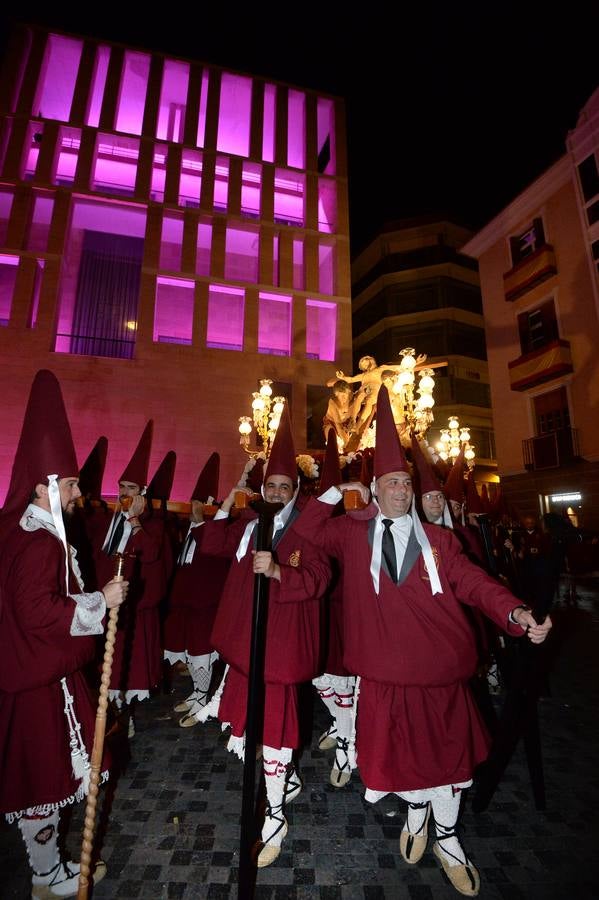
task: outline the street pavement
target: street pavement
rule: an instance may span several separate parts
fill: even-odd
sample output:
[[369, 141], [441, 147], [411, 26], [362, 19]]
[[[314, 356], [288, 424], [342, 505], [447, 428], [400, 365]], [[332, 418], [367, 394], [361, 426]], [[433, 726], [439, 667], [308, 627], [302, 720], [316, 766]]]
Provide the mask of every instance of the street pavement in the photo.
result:
[[[536, 810], [522, 742], [517, 747], [486, 811], [474, 813], [472, 789], [466, 797], [462, 817], [462, 842], [481, 873], [481, 898], [564, 900], [599, 898], [599, 776], [597, 766], [599, 746], [599, 580], [588, 578], [578, 584], [576, 606], [559, 601], [554, 610], [554, 627], [547, 651], [551, 658], [549, 679], [538, 706], [547, 803], [545, 810]], [[172, 708], [188, 691], [189, 679], [177, 673], [171, 689], [138, 706], [136, 734], [128, 746], [124, 735], [112, 741], [123, 768], [104, 798], [97, 839], [109, 873], [94, 891], [93, 898], [182, 898], [236, 898], [242, 771], [240, 760], [225, 751], [227, 737], [216, 721], [183, 730]], [[328, 782], [333, 755], [315, 749], [318, 736], [328, 723], [323, 705], [312, 702], [312, 736], [302, 751], [300, 766], [305, 785], [302, 793], [288, 808], [289, 833], [277, 863], [258, 872], [254, 897], [276, 900], [378, 900], [382, 899], [441, 900], [457, 897], [432, 853], [432, 839], [420, 864], [408, 867], [399, 856], [399, 836], [404, 818], [404, 803], [388, 798], [373, 807], [365, 803], [358, 772], [346, 788], [336, 791]], [[0, 900], [23, 900], [31, 895], [26, 855], [16, 825], [0, 825]], [[73, 857], [78, 859], [83, 806], [74, 809], [66, 844]], [[505, 695], [501, 694], [492, 701], [499, 712]]]

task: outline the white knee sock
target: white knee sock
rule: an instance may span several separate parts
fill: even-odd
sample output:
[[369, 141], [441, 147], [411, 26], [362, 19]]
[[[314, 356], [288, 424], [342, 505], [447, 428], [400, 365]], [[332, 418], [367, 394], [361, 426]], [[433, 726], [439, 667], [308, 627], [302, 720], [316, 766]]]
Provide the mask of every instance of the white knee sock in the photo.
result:
[[337, 712], [336, 695], [334, 689], [330, 686], [322, 688], [317, 688], [317, 691], [320, 698], [333, 718], [333, 723], [335, 723]]
[[456, 831], [461, 799], [461, 792], [459, 791], [450, 797], [441, 799], [435, 797], [431, 802], [439, 848], [444, 857], [450, 865], [467, 864], [467, 858], [457, 836]]
[[206, 705], [208, 698], [208, 693], [210, 686], [212, 675], [212, 665], [209, 663], [207, 668], [203, 666], [197, 668], [188, 663], [189, 669], [192, 679], [194, 687], [194, 701], [200, 709]]
[[18, 821], [18, 826], [26, 846], [30, 864], [35, 874], [44, 875], [52, 871], [58, 865], [60, 858], [57, 844], [59, 813], [57, 809], [49, 816], [41, 818], [30, 818], [23, 816]]
[[408, 812], [406, 821], [403, 830], [415, 835], [423, 834], [422, 832], [429, 806], [427, 802], [421, 803], [414, 803], [408, 802]]
[[283, 825], [285, 821], [283, 814], [284, 794], [288, 766], [291, 762], [292, 751], [285, 748], [274, 748], [263, 746], [263, 762], [267, 799], [266, 815], [262, 832], [262, 841], [273, 846], [280, 846], [282, 842], [284, 829]]

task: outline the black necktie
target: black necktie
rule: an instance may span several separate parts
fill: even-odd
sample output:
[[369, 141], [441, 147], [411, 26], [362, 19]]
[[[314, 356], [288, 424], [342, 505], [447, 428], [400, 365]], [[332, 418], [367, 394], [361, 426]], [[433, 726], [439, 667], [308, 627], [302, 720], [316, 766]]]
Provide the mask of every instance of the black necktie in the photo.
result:
[[114, 554], [118, 550], [124, 531], [125, 516], [121, 513], [119, 520], [114, 530], [106, 552], [110, 556]]
[[183, 545], [182, 549], [179, 556], [178, 563], [180, 565], [185, 565], [187, 556], [188, 553], [193, 540], [193, 536], [191, 530], [190, 530]]
[[382, 540], [382, 550], [383, 556], [386, 562], [390, 578], [397, 584], [397, 564], [394, 540], [390, 530], [393, 523], [393, 519], [383, 519], [384, 530]]

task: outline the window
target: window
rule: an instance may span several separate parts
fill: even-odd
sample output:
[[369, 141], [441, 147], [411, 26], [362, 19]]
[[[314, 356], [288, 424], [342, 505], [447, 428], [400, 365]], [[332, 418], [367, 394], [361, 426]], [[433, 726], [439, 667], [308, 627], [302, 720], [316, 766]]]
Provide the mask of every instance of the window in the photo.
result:
[[212, 224], [208, 221], [200, 220], [198, 223], [196, 253], [196, 274], [200, 276], [210, 276], [210, 271], [211, 250], [212, 238]]
[[305, 168], [305, 93], [290, 89], [288, 93], [288, 135], [287, 164], [292, 167], [301, 169]]
[[251, 112], [252, 82], [250, 78], [230, 73], [223, 72], [221, 78], [219, 117], [217, 143], [217, 150], [239, 156], [248, 157], [249, 151]]
[[19, 262], [19, 256], [0, 254], [0, 326], [7, 326], [10, 320], [14, 291]]
[[95, 158], [92, 170], [92, 189], [118, 195], [129, 196], [133, 194], [136, 180], [139, 151], [139, 140], [135, 138], [117, 136], [99, 133], [97, 140]]
[[110, 47], [100, 45], [97, 48], [88, 107], [85, 119], [85, 123], [89, 126], [94, 127], [98, 127], [100, 119], [102, 105], [110, 57]]
[[319, 174], [335, 175], [335, 150], [334, 141], [335, 137], [334, 126], [334, 104], [332, 100], [325, 98], [319, 97], [317, 101], [317, 124], [318, 170]]
[[306, 356], [310, 358], [331, 361], [335, 360], [337, 309], [336, 304], [313, 300], [306, 300]]
[[126, 51], [124, 60], [119, 98], [117, 107], [115, 131], [141, 135], [147, 88], [150, 69], [150, 58], [148, 54], [130, 51]]
[[275, 133], [276, 111], [276, 86], [272, 84], [266, 84], [264, 88], [263, 123], [263, 133], [262, 156], [263, 160], [267, 162], [274, 162], [275, 156]]
[[226, 212], [228, 203], [229, 169], [229, 157], [217, 156], [215, 168], [214, 195], [213, 206], [216, 211]]
[[260, 215], [261, 191], [261, 176], [262, 168], [260, 164], [248, 162], [244, 162], [242, 169], [241, 204], [241, 212], [244, 216], [258, 219]]
[[161, 140], [179, 142], [183, 141], [189, 74], [189, 65], [186, 63], [165, 59], [164, 64], [156, 136]]
[[255, 226], [227, 226], [226, 233], [225, 262], [225, 279], [256, 283], [258, 282], [259, 244], [259, 228]]
[[584, 199], [587, 202], [593, 199], [599, 192], [599, 173], [595, 156], [592, 154], [577, 166]]
[[200, 151], [184, 149], [182, 154], [181, 169], [179, 188], [179, 205], [190, 208], [199, 208], [200, 204], [201, 187], [202, 179], [202, 154]]
[[0, 245], [4, 246], [7, 240], [8, 228], [12, 207], [14, 194], [12, 190], [2, 189], [0, 191]]
[[35, 328], [37, 323], [37, 317], [39, 306], [40, 293], [45, 264], [45, 260], [41, 259], [36, 259], [36, 267], [30, 308], [27, 325], [28, 328]]
[[319, 246], [319, 292], [331, 295], [335, 293], [335, 249], [333, 245], [321, 242]]
[[194, 301], [194, 292], [195, 286], [193, 281], [158, 277], [156, 288], [153, 340], [156, 342], [192, 345], [192, 340]]
[[26, 238], [26, 248], [31, 251], [45, 252], [47, 249], [48, 238], [54, 205], [54, 197], [44, 194], [35, 194], [33, 200], [32, 212]]
[[566, 389], [564, 386], [534, 398], [533, 403], [537, 431], [537, 435], [542, 435], [570, 427], [569, 407]]
[[239, 351], [243, 350], [244, 308], [245, 292], [241, 290], [222, 285], [211, 285], [209, 289], [207, 335], [206, 346], [209, 348]]
[[542, 348], [559, 337], [554, 301], [550, 300], [540, 307], [518, 315], [518, 326], [522, 355]]
[[56, 162], [56, 170], [53, 178], [53, 182], [58, 185], [71, 185], [74, 181], [81, 140], [81, 130], [77, 128], [65, 127], [60, 128], [58, 156]]
[[168, 146], [160, 144], [155, 146], [153, 160], [150, 199], [160, 203], [164, 203], [164, 195], [168, 153]]
[[292, 251], [293, 273], [293, 288], [296, 290], [304, 290], [305, 286], [304, 253], [304, 242], [302, 238], [294, 238]]
[[337, 231], [337, 201], [336, 184], [334, 180], [326, 178], [318, 178], [318, 229], [320, 232], [333, 233]]
[[275, 233], [273, 237], [272, 247], [273, 263], [272, 286], [279, 286], [280, 284], [279, 250], [279, 234]]
[[204, 67], [202, 74], [201, 88], [198, 120], [197, 143], [197, 147], [203, 147], [205, 142], [205, 133], [207, 110], [207, 104], [209, 84], [209, 70]]
[[510, 242], [512, 261], [513, 266], [533, 253], [542, 246], [545, 245], [545, 239], [542, 218], [535, 218], [531, 226], [519, 235], [510, 238]]
[[291, 349], [291, 297], [277, 294], [260, 292], [259, 297], [259, 319], [258, 352], [266, 354], [289, 356]]
[[181, 216], [164, 214], [163, 218], [160, 251], [159, 268], [164, 270], [179, 271], [181, 267], [181, 257], [183, 238], [184, 221]]
[[67, 122], [69, 120], [82, 49], [82, 41], [51, 33], [48, 38], [32, 112], [35, 116]]
[[59, 293], [58, 318], [55, 351], [129, 359], [133, 356], [137, 326], [137, 313], [146, 222], [145, 210], [132, 206], [99, 201], [74, 199], [69, 232], [66, 239]]
[[36, 174], [41, 144], [43, 139], [44, 129], [43, 123], [33, 121], [29, 123], [27, 134], [27, 139], [25, 145], [25, 151], [22, 163], [22, 170], [21, 177], [25, 180], [32, 180]]
[[303, 175], [284, 169], [275, 169], [274, 217], [275, 222], [303, 227], [304, 223], [304, 206], [305, 180]]

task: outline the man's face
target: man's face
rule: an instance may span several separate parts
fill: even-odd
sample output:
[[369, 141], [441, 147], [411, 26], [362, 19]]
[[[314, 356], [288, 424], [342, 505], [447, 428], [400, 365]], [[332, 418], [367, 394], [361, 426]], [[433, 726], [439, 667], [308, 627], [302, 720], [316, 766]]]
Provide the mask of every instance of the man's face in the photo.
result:
[[428, 522], [436, 522], [442, 516], [445, 505], [445, 499], [442, 491], [432, 491], [422, 494], [421, 500], [423, 511]]
[[523, 520], [524, 529], [530, 532], [534, 531], [537, 526], [537, 521], [535, 517], [530, 516], [526, 516]]
[[125, 481], [119, 481], [119, 499], [121, 503], [124, 498], [130, 497], [132, 498], [139, 495], [141, 491], [140, 485], [131, 482]]
[[409, 510], [412, 502], [413, 490], [411, 476], [406, 472], [392, 472], [381, 476], [376, 482], [376, 495], [382, 514], [387, 517], [394, 518], [405, 515]]
[[292, 498], [294, 491], [293, 483], [288, 476], [278, 475], [269, 475], [267, 480], [264, 484], [264, 497], [267, 503], [283, 503], [285, 506]]
[[68, 517], [73, 515], [76, 502], [81, 496], [81, 492], [79, 488], [78, 476], [73, 477], [64, 478], [58, 479], [58, 484], [63, 515]]

